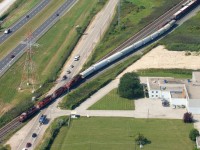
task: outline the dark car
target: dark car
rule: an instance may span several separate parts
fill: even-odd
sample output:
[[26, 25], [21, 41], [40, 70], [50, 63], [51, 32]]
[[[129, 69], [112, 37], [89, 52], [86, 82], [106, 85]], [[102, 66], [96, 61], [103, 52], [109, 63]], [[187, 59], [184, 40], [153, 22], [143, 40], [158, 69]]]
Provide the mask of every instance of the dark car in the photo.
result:
[[26, 145], [26, 148], [28, 148], [32, 146], [32, 144], [28, 142]]
[[11, 55], [10, 58], [14, 58], [15, 56], [16, 55]]
[[26, 18], [29, 18], [29, 15], [26, 15]]
[[33, 138], [37, 137], [37, 135], [38, 134], [34, 133], [32, 135]]
[[75, 67], [73, 66], [75, 65], [70, 65], [71, 68]]
[[67, 70], [67, 73], [70, 74], [72, 72], [69, 70]]
[[58, 12], [56, 15], [59, 16]]
[[65, 74], [63, 77], [63, 80], [66, 80], [67, 78], [67, 76]]
[[163, 107], [169, 107], [169, 102], [167, 101], [163, 101], [162, 104]]

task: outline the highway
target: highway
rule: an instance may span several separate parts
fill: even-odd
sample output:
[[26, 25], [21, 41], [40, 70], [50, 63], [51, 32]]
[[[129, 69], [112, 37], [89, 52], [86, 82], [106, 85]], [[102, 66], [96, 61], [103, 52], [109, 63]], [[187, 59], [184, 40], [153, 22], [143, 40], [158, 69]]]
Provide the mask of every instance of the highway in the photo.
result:
[[[65, 12], [69, 10], [70, 7], [74, 5], [77, 1], [78, 0], [68, 0], [53, 13], [45, 22], [32, 33], [32, 37], [31, 43], [33, 44], [43, 35], [56, 23]], [[26, 39], [15, 48], [5, 57], [0, 61], [0, 77], [10, 68], [12, 64], [18, 60], [24, 53], [27, 48], [28, 45], [26, 43], [27, 39]], [[11, 58], [12, 55], [16, 56], [13, 58]]]
[[48, 5], [51, 0], [43, 0], [38, 4], [31, 10], [25, 15], [18, 20], [15, 24], [8, 28], [12, 31], [8, 34], [1, 34], [0, 37], [0, 44], [1, 44], [11, 36], [24, 25], [35, 16], [43, 9]]

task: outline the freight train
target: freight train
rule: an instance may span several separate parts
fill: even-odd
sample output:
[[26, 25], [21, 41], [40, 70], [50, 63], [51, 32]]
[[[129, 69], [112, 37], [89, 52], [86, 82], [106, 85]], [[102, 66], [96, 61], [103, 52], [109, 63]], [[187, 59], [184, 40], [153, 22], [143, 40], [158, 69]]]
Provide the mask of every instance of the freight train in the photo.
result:
[[23, 122], [33, 115], [37, 113], [41, 109], [48, 105], [50, 103], [54, 100], [59, 97], [73, 87], [82, 80], [88, 76], [92, 74], [106, 66], [125, 56], [130, 53], [137, 50], [137, 49], [154, 40], [165, 33], [170, 29], [173, 27], [176, 22], [176, 20], [180, 19], [182, 16], [186, 14], [189, 10], [200, 2], [200, 0], [190, 0], [183, 4], [181, 9], [172, 15], [171, 20], [167, 23], [161, 28], [157, 31], [150, 35], [146, 37], [131, 45], [120, 51], [97, 63], [93, 65], [84, 71], [74, 77], [67, 83], [64, 86], [60, 87], [53, 92], [53, 94], [46, 96], [43, 100], [39, 102], [34, 106], [25, 112], [20, 115], [19, 120], [21, 122]]

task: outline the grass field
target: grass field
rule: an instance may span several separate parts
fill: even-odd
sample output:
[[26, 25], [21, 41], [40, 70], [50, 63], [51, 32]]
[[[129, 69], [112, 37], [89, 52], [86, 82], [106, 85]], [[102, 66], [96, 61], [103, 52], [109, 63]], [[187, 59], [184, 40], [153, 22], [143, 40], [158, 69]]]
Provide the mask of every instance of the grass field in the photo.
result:
[[167, 77], [182, 78], [191, 79], [192, 77], [192, 71], [194, 70], [180, 69], [146, 69], [144, 70], [139, 70], [136, 72], [140, 75], [139, 76], [157, 77]]
[[120, 97], [117, 92], [117, 89], [114, 89], [106, 95], [96, 103], [90, 107], [89, 106], [89, 110], [134, 110], [135, 108], [134, 104], [134, 100], [130, 100], [125, 98]]
[[32, 32], [37, 28], [56, 10], [63, 4], [65, 0], [52, 0], [52, 2], [39, 13], [25, 25], [14, 34], [7, 40], [3, 43], [0, 46], [0, 59], [1, 59], [5, 56], [13, 49], [22, 41], [27, 37], [29, 32]]
[[20, 18], [24, 15], [35, 6], [41, 1], [39, 0], [18, 0], [7, 10], [8, 11], [4, 13], [4, 16], [3, 14], [1, 18], [0, 16], [0, 20], [4, 20], [3, 24], [1, 25], [1, 29], [4, 29], [9, 27], [10, 26]]
[[200, 11], [197, 15], [187, 21], [182, 25], [175, 30], [175, 31], [168, 35], [159, 42], [160, 44], [165, 45], [168, 50], [185, 51], [200, 51], [200, 29], [199, 25], [200, 21]]
[[182, 0], [128, 0], [124, 1], [121, 1], [120, 21], [121, 23], [119, 26], [117, 21], [118, 19], [117, 13], [115, 16], [112, 22], [110, 27], [101, 41], [98, 45], [97, 47], [84, 67], [86, 68], [96, 62], [108, 53], [114, 49], [126, 40], [142, 29], [143, 27], [147, 25], [166, 11], [168, 10], [176, 4]]
[[[56, 79], [59, 71], [62, 66], [67, 59], [76, 43], [80, 37], [77, 33], [75, 29], [76, 25], [78, 24], [84, 28], [85, 28], [95, 14], [97, 12], [104, 6], [101, 4], [97, 4], [98, 1], [81, 0], [62, 18], [58, 22], [54, 27], [53, 27], [38, 41], [39, 47], [34, 49], [33, 59], [37, 67], [37, 73], [39, 77], [39, 81], [45, 85], [41, 90], [43, 90], [43, 94], [53, 85], [52, 81]], [[24, 55], [17, 63], [13, 65], [9, 71], [2, 77], [0, 79], [0, 110], [1, 108], [0, 114], [1, 114], [11, 108], [21, 107], [21, 104], [24, 110], [29, 106], [22, 105], [23, 102], [30, 102], [32, 94], [28, 91], [18, 92], [18, 88], [21, 81], [22, 76], [21, 76], [24, 63]], [[17, 113], [14, 110], [13, 115], [17, 115], [21, 111], [17, 111]], [[1, 117], [0, 126], [3, 118]]]
[[[72, 121], [70, 128], [66, 127], [61, 128], [61, 130], [53, 143], [51, 150], [98, 150], [131, 150], [135, 149], [135, 144], [134, 140], [136, 136], [139, 133], [143, 134], [146, 138], [152, 142], [149, 144], [145, 145], [143, 149], [150, 150], [190, 150], [193, 148], [193, 144], [188, 137], [189, 131], [193, 128], [193, 124], [185, 124], [180, 120], [149, 119], [149, 120], [144, 119], [122, 118], [112, 118], [94, 117], [89, 118], [82, 118]], [[138, 145], [136, 148], [139, 149]]]

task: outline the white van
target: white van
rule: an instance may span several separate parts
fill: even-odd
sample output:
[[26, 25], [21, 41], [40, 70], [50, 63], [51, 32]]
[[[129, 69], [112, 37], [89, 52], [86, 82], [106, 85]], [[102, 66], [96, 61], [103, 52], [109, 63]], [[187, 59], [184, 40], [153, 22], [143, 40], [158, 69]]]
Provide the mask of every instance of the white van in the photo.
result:
[[78, 61], [80, 57], [80, 55], [76, 55], [74, 58], [75, 61]]

